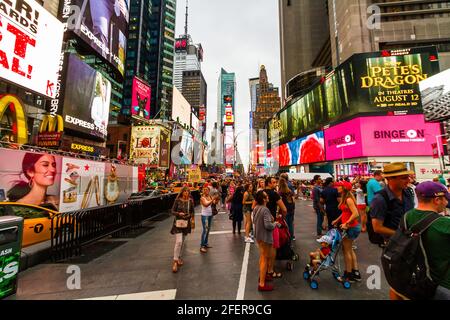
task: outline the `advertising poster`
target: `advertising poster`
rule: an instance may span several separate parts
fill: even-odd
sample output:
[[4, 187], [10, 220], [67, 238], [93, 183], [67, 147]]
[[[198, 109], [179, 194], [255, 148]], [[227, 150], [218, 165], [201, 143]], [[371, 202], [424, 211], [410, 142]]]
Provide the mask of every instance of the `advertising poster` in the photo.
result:
[[63, 24], [34, 0], [23, 1], [19, 0], [1, 0], [0, 5], [0, 77], [39, 94], [52, 98], [56, 96], [56, 87], [64, 30]]
[[68, 158], [64, 157], [62, 163], [62, 170], [60, 196], [61, 201], [60, 206], [60, 212], [67, 212], [105, 205], [104, 196], [105, 163], [89, 161], [84, 159]]
[[6, 196], [6, 201], [46, 207], [50, 209], [58, 211], [60, 206], [60, 185], [62, 166], [62, 157], [43, 153], [30, 152], [2, 149], [0, 153], [0, 192]]
[[422, 98], [423, 110], [425, 115], [426, 121], [444, 121], [450, 119], [450, 68], [424, 81], [420, 82], [420, 89]]
[[151, 91], [151, 87], [136, 77], [135, 76], [133, 80], [132, 91], [132, 99], [131, 114], [136, 115], [143, 118], [148, 119], [150, 118], [150, 113]]
[[132, 126], [131, 138], [130, 159], [134, 160], [136, 164], [143, 164], [151, 166], [158, 167], [160, 154], [160, 127], [154, 126]]
[[363, 157], [361, 127], [361, 118], [357, 118], [335, 126], [333, 126], [325, 130], [326, 159], [327, 161], [340, 160], [350, 158]]
[[105, 140], [107, 136], [107, 127], [108, 123], [111, 94], [111, 83], [99, 72], [95, 70], [81, 60], [72, 53], [69, 57], [63, 114], [65, 128], [66, 128]]
[[159, 163], [159, 167], [164, 168], [169, 168], [169, 167], [170, 161], [169, 163], [170, 142], [171, 137], [169, 131], [164, 129], [160, 129], [160, 152]]
[[182, 153], [181, 164], [185, 165], [189, 165], [192, 164], [193, 154], [193, 139], [191, 134], [187, 131], [183, 130], [182, 140], [181, 141], [180, 150]]
[[[122, 165], [118, 164], [106, 163], [105, 166], [104, 193], [104, 204], [111, 204], [125, 202], [131, 194], [138, 191], [137, 176], [137, 167]], [[136, 171], [136, 176], [134, 172], [134, 171]]]
[[[419, 114], [423, 112], [419, 84], [439, 72], [439, 60], [435, 46], [407, 49], [355, 54], [339, 66], [324, 79], [303, 96], [295, 98], [288, 104], [286, 108], [272, 118], [269, 124], [270, 134], [277, 129], [279, 130], [279, 140], [276, 139], [270, 142], [284, 144], [312, 132], [320, 130], [326, 125], [347, 119], [358, 114], [371, 115], [386, 115], [390, 114], [399, 115]], [[435, 109], [435, 114], [439, 114], [439, 109]], [[438, 93], [438, 88], [434, 93]]]
[[438, 54], [435, 47], [424, 47], [407, 49], [393, 50], [354, 55], [349, 62], [344, 63], [342, 67], [346, 72], [346, 80], [341, 82], [349, 86], [348, 90], [355, 100], [351, 105], [351, 113], [364, 112], [378, 113], [387, 112], [396, 112], [396, 115], [416, 114], [422, 112], [422, 107], [419, 83], [439, 72], [439, 63]]
[[[426, 123], [423, 115], [407, 115], [405, 116], [390, 116], [368, 117], [358, 118], [329, 128], [325, 130], [325, 136], [327, 159], [329, 161], [353, 158], [375, 156], [433, 156], [433, 149], [432, 145], [436, 143], [436, 136], [441, 135], [440, 124]], [[444, 150], [441, 142], [440, 150]]]
[[[129, 0], [63, 0], [61, 20], [68, 23], [68, 29], [71, 30], [94, 49], [97, 53], [109, 62], [123, 75], [124, 71], [126, 48], [126, 40], [128, 36], [129, 6]], [[71, 15], [78, 12], [80, 18], [74, 20]]]
[[[363, 145], [363, 156], [433, 156], [432, 144], [436, 142], [436, 136], [441, 135], [440, 124], [432, 123], [425, 123], [424, 115], [411, 115], [407, 116], [385, 117], [371, 117], [361, 118], [361, 130]], [[440, 150], [443, 150], [442, 141], [440, 141]]]

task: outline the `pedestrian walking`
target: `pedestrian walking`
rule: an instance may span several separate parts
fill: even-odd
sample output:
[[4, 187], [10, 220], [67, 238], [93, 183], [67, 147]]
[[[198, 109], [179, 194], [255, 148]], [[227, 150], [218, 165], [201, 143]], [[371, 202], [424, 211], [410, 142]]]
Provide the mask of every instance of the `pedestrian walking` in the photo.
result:
[[287, 223], [290, 236], [291, 240], [295, 242], [294, 229], [294, 222], [295, 206], [295, 202], [294, 198], [295, 194], [288, 186], [287, 182], [284, 178], [280, 178], [278, 186], [278, 192], [287, 210], [287, 213], [285, 218]]
[[173, 258], [172, 270], [174, 273], [178, 272], [178, 268], [185, 264], [182, 259], [182, 251], [184, 244], [186, 236], [191, 233], [193, 219], [195, 219], [194, 207], [194, 203], [191, 198], [190, 191], [188, 187], [183, 187], [180, 192], [176, 199], [172, 208], [172, 213], [175, 217], [172, 225], [171, 234], [175, 235], [174, 260]]
[[322, 208], [324, 206], [325, 213], [326, 217], [325, 221], [322, 226], [324, 226], [331, 230], [332, 227], [332, 221], [336, 220], [341, 214], [341, 212], [339, 209], [339, 194], [337, 190], [333, 185], [333, 178], [330, 177], [325, 180], [321, 194], [320, 192]]
[[322, 236], [323, 222], [324, 216], [326, 216], [326, 213], [323, 207], [323, 200], [321, 203], [322, 181], [320, 175], [315, 175], [312, 182], [313, 186], [312, 193], [313, 207], [316, 213], [317, 217], [316, 230], [318, 239]]
[[248, 243], [254, 243], [254, 241], [250, 236], [250, 232], [252, 228], [252, 205], [254, 200], [253, 189], [253, 183], [249, 183], [245, 185], [245, 192], [243, 198], [243, 206], [245, 229], [245, 242]]
[[244, 193], [245, 191], [243, 186], [239, 185], [236, 189], [233, 195], [232, 200], [231, 206], [232, 208], [232, 218], [233, 234], [237, 233], [236, 232], [236, 226], [237, 228], [238, 234], [241, 234], [242, 223], [243, 219], [243, 205]]
[[340, 225], [340, 228], [346, 232], [346, 236], [343, 240], [343, 250], [345, 266], [344, 281], [354, 282], [357, 281], [361, 281], [361, 275], [358, 267], [356, 254], [353, 248], [353, 243], [357, 238], [361, 232], [361, 226], [358, 220], [359, 216], [355, 198], [352, 193], [352, 184], [346, 181], [340, 182], [335, 184], [335, 185], [340, 196], [341, 200], [339, 207], [342, 213], [337, 219], [331, 223], [335, 226]]
[[207, 253], [207, 249], [211, 248], [208, 242], [209, 235], [212, 225], [213, 215], [212, 206], [217, 200], [217, 198], [212, 198], [210, 194], [210, 190], [208, 186], [203, 188], [203, 193], [200, 200], [202, 211], [201, 210], [202, 231], [200, 247], [200, 251], [203, 253]]
[[[287, 210], [280, 196], [276, 191], [277, 187], [277, 180], [273, 177], [268, 177], [265, 182], [265, 193], [269, 196], [269, 201], [266, 205], [272, 215], [275, 222], [278, 214], [284, 217], [286, 216]], [[281, 278], [282, 274], [274, 271], [274, 267], [276, 258], [276, 248], [272, 245], [270, 253], [270, 257], [268, 269], [268, 273], [274, 278]]]
[[269, 197], [263, 190], [257, 192], [255, 196], [255, 201], [256, 205], [254, 208], [254, 225], [255, 239], [257, 242], [260, 256], [259, 261], [259, 276], [258, 291], [271, 291], [274, 289], [272, 285], [269, 285], [265, 282], [272, 280], [272, 275], [268, 272], [271, 259], [271, 253], [273, 246], [273, 231], [276, 226], [274, 219], [270, 211], [267, 207], [267, 203], [269, 202]]

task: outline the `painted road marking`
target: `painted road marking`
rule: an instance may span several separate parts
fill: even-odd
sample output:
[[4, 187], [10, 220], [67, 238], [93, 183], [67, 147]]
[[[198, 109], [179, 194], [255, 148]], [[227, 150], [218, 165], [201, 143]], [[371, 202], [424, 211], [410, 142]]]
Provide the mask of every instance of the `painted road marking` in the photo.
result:
[[211, 232], [208, 234], [212, 235], [225, 234], [230, 234], [233, 232], [230, 230], [226, 231], [217, 231]]
[[129, 294], [116, 295], [100, 297], [89, 298], [83, 299], [78, 300], [175, 300], [176, 294], [176, 288], [171, 290], [153, 291], [149, 292], [145, 292]]
[[251, 245], [250, 243], [246, 243], [245, 249], [243, 262], [241, 272], [238, 290], [236, 300], [244, 300], [245, 288], [247, 279], [247, 275], [249, 258], [250, 247]]

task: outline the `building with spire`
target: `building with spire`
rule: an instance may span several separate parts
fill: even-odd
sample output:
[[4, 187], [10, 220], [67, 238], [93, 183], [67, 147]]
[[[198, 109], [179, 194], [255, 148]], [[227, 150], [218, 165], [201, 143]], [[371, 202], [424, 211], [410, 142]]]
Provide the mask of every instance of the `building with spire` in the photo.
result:
[[266, 134], [261, 135], [259, 131], [265, 129], [267, 123], [281, 108], [281, 99], [279, 93], [279, 89], [273, 86], [273, 84], [268, 81], [267, 71], [263, 64], [260, 68], [260, 73], [259, 78], [249, 79], [252, 105], [255, 105], [255, 109], [251, 111], [250, 116], [251, 120], [250, 149], [250, 163], [253, 167], [253, 171], [256, 170], [256, 166], [264, 164], [264, 154], [265, 141], [260, 137], [266, 137]]

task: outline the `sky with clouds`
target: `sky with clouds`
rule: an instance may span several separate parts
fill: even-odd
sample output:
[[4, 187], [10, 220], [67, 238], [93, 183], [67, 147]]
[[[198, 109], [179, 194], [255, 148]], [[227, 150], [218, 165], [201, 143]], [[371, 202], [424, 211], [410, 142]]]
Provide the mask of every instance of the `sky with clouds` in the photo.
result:
[[[235, 72], [237, 85], [235, 110], [236, 132], [239, 152], [247, 169], [249, 154], [249, 137], [248, 133], [250, 105], [250, 99], [249, 78], [259, 77], [259, 65], [265, 65], [267, 70], [269, 79], [276, 87], [280, 87], [281, 80], [280, 65], [278, 0], [189, 0], [189, 15], [188, 32], [192, 37], [194, 43], [201, 43], [204, 50], [204, 61], [202, 65], [202, 71], [208, 86], [207, 126], [208, 140], [209, 141], [214, 124], [217, 120], [217, 100], [218, 78], [222, 67], [228, 72]], [[177, 36], [184, 34], [186, 0], [177, 0], [177, 9], [176, 32]]]

